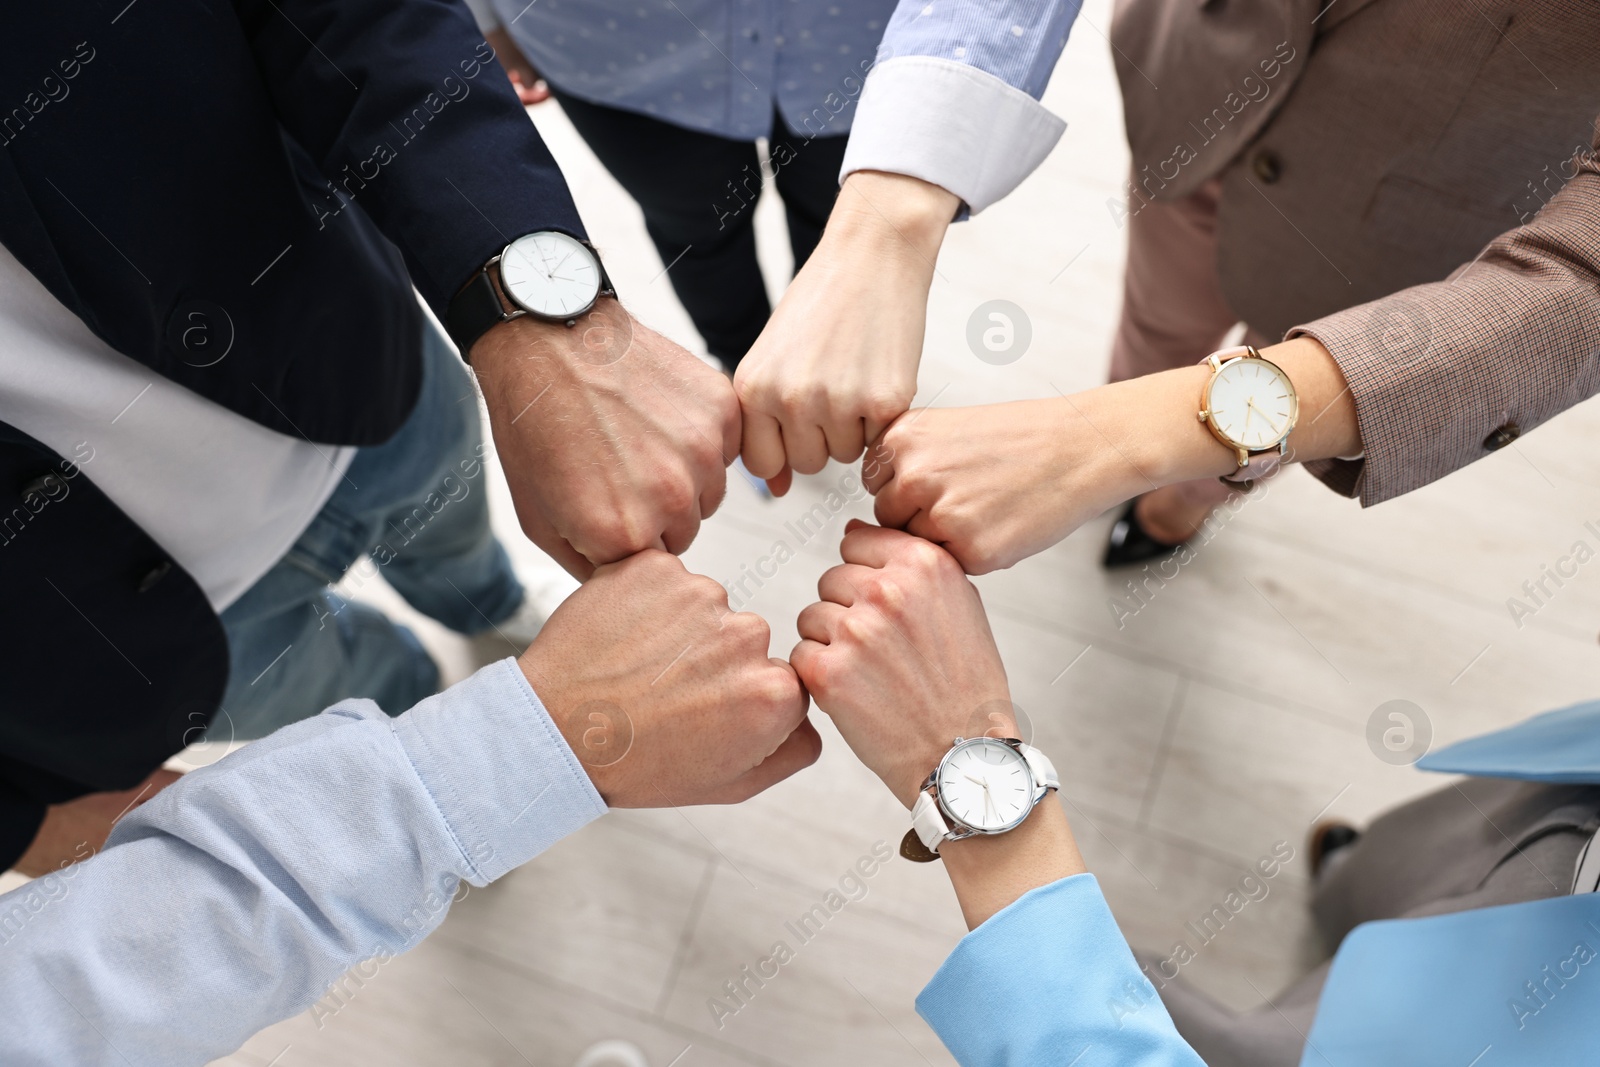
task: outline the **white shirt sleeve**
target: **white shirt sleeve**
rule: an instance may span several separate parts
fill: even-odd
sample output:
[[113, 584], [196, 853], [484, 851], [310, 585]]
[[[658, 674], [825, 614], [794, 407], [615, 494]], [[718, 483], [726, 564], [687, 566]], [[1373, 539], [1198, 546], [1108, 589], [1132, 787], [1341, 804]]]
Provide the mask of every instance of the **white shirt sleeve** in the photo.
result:
[[902, 0], [885, 33], [878, 62], [864, 82], [841, 172], [841, 179], [860, 169], [905, 174], [936, 184], [959, 196], [973, 214], [1008, 194], [1044, 160], [1065, 130], [1065, 123], [1038, 102], [1080, 7], [1080, 0], [1006, 0], [981, 4], [954, 0]]

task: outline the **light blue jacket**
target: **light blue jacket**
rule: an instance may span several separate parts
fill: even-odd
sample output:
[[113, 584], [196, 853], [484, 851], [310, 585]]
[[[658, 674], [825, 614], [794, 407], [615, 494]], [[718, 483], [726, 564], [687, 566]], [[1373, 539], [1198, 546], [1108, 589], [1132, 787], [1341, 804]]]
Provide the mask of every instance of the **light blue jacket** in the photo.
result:
[[[1600, 894], [1584, 894], [1438, 916], [1361, 924], [1345, 938], [1332, 965], [1301, 1060], [1301, 1067], [1410, 1067], [1437, 1063], [1462, 1067], [1589, 1067], [1600, 1062]], [[1200, 1059], [1178, 1035], [1153, 986], [1137, 966], [1092, 876], [1084, 873], [1032, 891], [967, 935], [918, 998], [917, 1008], [964, 1067], [1147, 1067], [1200, 1064]], [[1451, 746], [1418, 762], [1423, 770], [1558, 783], [1600, 784], [1600, 701], [1545, 714], [1511, 728]]]

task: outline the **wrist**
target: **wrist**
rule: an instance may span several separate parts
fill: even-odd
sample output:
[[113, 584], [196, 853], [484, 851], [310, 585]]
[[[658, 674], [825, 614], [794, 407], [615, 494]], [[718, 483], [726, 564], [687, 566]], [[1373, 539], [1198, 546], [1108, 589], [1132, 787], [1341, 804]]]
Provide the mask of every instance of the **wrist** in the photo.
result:
[[970, 929], [976, 927], [1029, 891], [1087, 871], [1059, 801], [1047, 796], [1018, 828], [1000, 835], [982, 835], [942, 844], [940, 854]]
[[[626, 351], [632, 336], [632, 318], [613, 294], [601, 294], [592, 308], [571, 325], [525, 315], [494, 325], [473, 345], [470, 363], [487, 389], [507, 367], [517, 366], [542, 372], [550, 380], [581, 366], [605, 366], [617, 361]], [[496, 291], [503, 303], [509, 306], [496, 279]]]
[[899, 267], [931, 279], [942, 240], [960, 204], [959, 198], [941, 187], [910, 176], [860, 170], [847, 176], [828, 221], [822, 244], [833, 256], [861, 256], [883, 267]]
[[[1120, 463], [1130, 496], [1169, 484], [1231, 473], [1237, 469], [1237, 453], [1214, 437], [1199, 418], [1204, 390], [1213, 373], [1210, 367], [1199, 363], [1107, 385], [1068, 398], [1069, 404], [1091, 422], [1114, 447], [1106, 450], [1109, 462]], [[1308, 335], [1262, 349], [1261, 356], [1280, 367], [1289, 378], [1299, 399], [1301, 417], [1287, 438], [1290, 453], [1297, 462], [1358, 453], [1362, 447], [1353, 399], [1339, 366], [1324, 346]]]
[[557, 680], [562, 672], [548, 664], [537, 639], [516, 661], [517, 666], [544, 708], [554, 728], [581, 766], [590, 783], [608, 806], [613, 806], [615, 787], [613, 765], [619, 761], [618, 750], [625, 754], [632, 741], [632, 722], [618, 705], [603, 699], [584, 700], [582, 694], [566, 691]]
[[938, 767], [960, 738], [964, 739], [982, 736], [997, 738], [1015, 738], [1019, 737], [1009, 693], [1003, 691], [1000, 697], [978, 703], [972, 716], [966, 723], [950, 726], [946, 736], [935, 736], [922, 743], [913, 742], [911, 746], [919, 751], [906, 761], [906, 769], [897, 782], [887, 782], [895, 796], [908, 810], [912, 808], [929, 777]]
[[1198, 418], [1201, 394], [1211, 373], [1209, 367], [1198, 364], [1105, 385], [1065, 399], [1068, 409], [1065, 416], [1084, 418], [1107, 446], [1097, 451], [1097, 459], [1108, 468], [1105, 480], [1127, 491], [1121, 500], [1170, 484], [1225, 474], [1237, 468], [1236, 456], [1207, 430]]

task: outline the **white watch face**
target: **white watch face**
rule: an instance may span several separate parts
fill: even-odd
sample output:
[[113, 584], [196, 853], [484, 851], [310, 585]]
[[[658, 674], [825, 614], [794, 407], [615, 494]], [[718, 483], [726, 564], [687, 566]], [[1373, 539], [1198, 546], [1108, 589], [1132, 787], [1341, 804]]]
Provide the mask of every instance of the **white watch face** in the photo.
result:
[[1296, 401], [1292, 387], [1284, 373], [1271, 362], [1250, 358], [1241, 358], [1225, 363], [1210, 383], [1206, 404], [1213, 422], [1219, 431], [1236, 445], [1251, 450], [1266, 449], [1279, 443], [1292, 427]]
[[1033, 807], [1034, 780], [1023, 756], [1009, 745], [993, 738], [976, 738], [955, 746], [941, 765], [937, 780], [938, 798], [946, 813], [963, 823], [979, 831], [996, 832], [1009, 829], [1020, 823]]
[[556, 232], [537, 232], [520, 237], [508, 246], [501, 257], [500, 270], [502, 286], [516, 304], [529, 311], [553, 318], [566, 318], [582, 313], [592, 305], [600, 291], [601, 275], [598, 261], [592, 252], [575, 238]]

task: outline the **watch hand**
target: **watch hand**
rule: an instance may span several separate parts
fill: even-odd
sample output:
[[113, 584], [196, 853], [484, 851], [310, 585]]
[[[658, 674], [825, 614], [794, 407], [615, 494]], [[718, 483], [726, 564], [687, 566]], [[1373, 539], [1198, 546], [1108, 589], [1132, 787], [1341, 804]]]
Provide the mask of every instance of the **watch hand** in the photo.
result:
[[1259, 409], [1254, 406], [1253, 398], [1247, 398], [1247, 406], [1258, 414], [1268, 423], [1269, 430], [1276, 433], [1276, 422]]
[[987, 791], [989, 787], [988, 786], [986, 780], [977, 778], [970, 775], [964, 775], [968, 780], [983, 787]]

